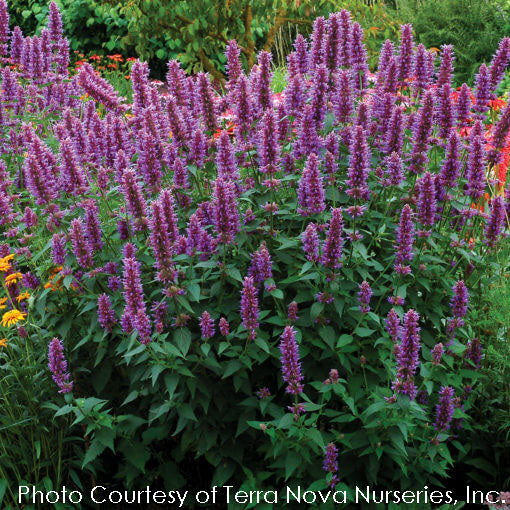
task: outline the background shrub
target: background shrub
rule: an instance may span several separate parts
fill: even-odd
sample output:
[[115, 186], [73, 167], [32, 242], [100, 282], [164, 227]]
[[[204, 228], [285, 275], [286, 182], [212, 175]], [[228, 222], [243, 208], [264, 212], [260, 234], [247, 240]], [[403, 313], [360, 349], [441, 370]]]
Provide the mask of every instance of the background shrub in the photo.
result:
[[399, 18], [406, 22], [412, 23], [417, 40], [422, 43], [428, 48], [434, 47], [439, 49], [443, 44], [454, 44], [456, 58], [455, 63], [457, 85], [466, 82], [472, 84], [475, 75], [481, 63], [489, 61], [497, 46], [500, 39], [510, 33], [510, 20], [508, 8], [498, 1], [486, 0], [398, 0], [397, 5], [397, 11]]

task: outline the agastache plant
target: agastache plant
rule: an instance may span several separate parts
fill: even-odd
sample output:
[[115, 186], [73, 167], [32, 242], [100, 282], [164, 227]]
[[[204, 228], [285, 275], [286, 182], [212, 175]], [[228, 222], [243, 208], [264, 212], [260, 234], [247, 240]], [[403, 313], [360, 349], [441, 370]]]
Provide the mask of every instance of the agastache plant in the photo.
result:
[[[374, 458], [383, 466], [412, 466], [413, 475], [438, 481], [449, 468], [448, 459], [463, 450], [447, 439], [458, 431], [452, 409], [461, 406], [467, 422], [477, 391], [472, 373], [486, 364], [484, 331], [474, 321], [488, 281], [503, 270], [505, 242], [509, 232], [510, 199], [507, 172], [510, 147], [510, 107], [495, 96], [510, 60], [510, 38], [502, 40], [491, 63], [477, 65], [476, 76], [457, 88], [454, 47], [442, 46], [439, 56], [414, 40], [412, 26], [403, 26], [399, 43], [385, 41], [374, 69], [362, 26], [345, 10], [315, 19], [310, 37], [299, 35], [291, 49], [283, 90], [273, 93], [273, 54], [266, 50], [253, 54], [252, 17], [248, 8], [242, 18], [246, 34], [242, 41], [225, 40], [225, 84], [217, 72], [189, 75], [176, 59], [167, 63], [164, 87], [156, 85], [147, 63], [131, 58], [127, 99], [89, 61], [70, 69], [70, 46], [57, 4], [50, 3], [48, 24], [35, 37], [10, 26], [6, 4], [0, 0], [0, 226], [0, 276], [3, 286], [1, 358], [35, 349], [30, 364], [39, 360], [37, 339], [56, 328], [62, 335], [74, 366], [71, 378], [59, 339], [50, 341], [49, 360], [53, 378], [62, 393], [70, 393], [73, 382], [85, 396], [105, 404], [88, 410], [86, 432], [69, 420], [72, 436], [85, 437], [84, 459], [98, 453], [85, 468], [99, 477], [104, 467], [121, 465], [115, 479], [161, 476], [154, 440], [171, 442], [176, 474], [192, 458], [238, 482], [241, 459], [252, 459], [269, 486], [285, 478], [338, 485], [338, 459], [345, 463], [341, 479], [388, 481], [385, 469], [374, 472]], [[83, 417], [84, 411], [66, 394], [70, 413]], [[431, 441], [438, 440], [445, 451], [431, 456]], [[116, 426], [113, 444], [103, 431]], [[117, 449], [127, 458], [125, 463], [115, 462]], [[202, 69], [211, 69], [200, 49]], [[467, 385], [473, 390], [457, 405]]]

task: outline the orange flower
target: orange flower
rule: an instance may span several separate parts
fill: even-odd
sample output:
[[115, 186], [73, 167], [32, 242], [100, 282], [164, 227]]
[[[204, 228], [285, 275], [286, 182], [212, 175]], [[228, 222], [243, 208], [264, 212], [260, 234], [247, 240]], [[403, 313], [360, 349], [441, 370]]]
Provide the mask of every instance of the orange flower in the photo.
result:
[[2, 298], [0, 298], [0, 309], [2, 309], [6, 308], [6, 303], [8, 298], [6, 297]]
[[8, 342], [6, 338], [2, 338], [4, 339], [0, 339], [0, 347], [5, 347], [7, 346], [7, 342]]
[[14, 258], [14, 254], [10, 254], [5, 257], [1, 258], [0, 259], [0, 272], [5, 272], [11, 269], [10, 261]]
[[22, 273], [18, 272], [8, 275], [5, 279], [5, 282], [7, 286], [13, 285], [14, 284], [21, 280], [22, 276], [23, 276]]
[[18, 302], [18, 303], [22, 301], [23, 300], [27, 299], [31, 296], [30, 295], [28, 292], [23, 292], [18, 295], [16, 299]]
[[117, 69], [117, 64], [113, 63], [115, 64], [109, 64], [108, 63], [107, 68], [116, 69]]
[[124, 60], [123, 56], [119, 54], [116, 54], [112, 55], [108, 55], [108, 58], [116, 62], [123, 62]]
[[25, 320], [27, 314], [16, 309], [12, 309], [2, 315], [1, 324], [4, 328], [6, 326], [8, 327], [17, 323], [17, 322]]
[[96, 54], [89, 56], [90, 61], [91, 60], [99, 61], [103, 58], [102, 57]]
[[137, 60], [137, 58], [135, 57], [130, 57], [125, 60], [128, 62], [132, 62]]

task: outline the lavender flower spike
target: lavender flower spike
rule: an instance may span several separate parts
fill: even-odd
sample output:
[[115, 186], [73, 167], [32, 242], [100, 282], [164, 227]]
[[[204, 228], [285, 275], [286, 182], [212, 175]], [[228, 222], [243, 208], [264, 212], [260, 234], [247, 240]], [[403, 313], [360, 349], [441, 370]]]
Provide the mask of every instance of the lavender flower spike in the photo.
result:
[[64, 349], [62, 341], [57, 338], [53, 338], [49, 345], [48, 352], [48, 366], [53, 375], [52, 378], [59, 388], [59, 393], [68, 393], [72, 391], [73, 386], [73, 382], [71, 379], [71, 375], [68, 371], [68, 366], [64, 354]]
[[326, 240], [323, 246], [323, 251], [321, 261], [323, 265], [333, 270], [341, 266], [341, 261], [344, 241], [343, 234], [343, 229], [344, 225], [343, 220], [342, 213], [340, 208], [332, 208], [332, 217], [329, 223], [329, 227]]
[[331, 479], [329, 483], [330, 488], [334, 488], [339, 481], [337, 473], [338, 471], [338, 450], [334, 444], [335, 443], [329, 443], [326, 447], [325, 451], [325, 455], [323, 469], [327, 472], [332, 474]]
[[298, 196], [298, 201], [299, 207], [298, 212], [303, 216], [321, 213], [325, 208], [325, 195], [323, 182], [323, 178], [320, 172], [319, 167], [318, 159], [315, 153], [311, 153], [308, 159], [299, 183]]
[[245, 277], [241, 294], [241, 316], [243, 325], [248, 332], [248, 337], [250, 340], [254, 340], [256, 336], [256, 330], [259, 324], [258, 321], [259, 313], [257, 291], [252, 277]]
[[214, 321], [211, 317], [208, 311], [204, 311], [201, 316], [199, 320], [201, 329], [201, 334], [203, 339], [206, 340], [210, 339], [215, 333]]
[[454, 404], [453, 402], [454, 392], [453, 388], [449, 387], [441, 387], [439, 394], [439, 402], [436, 407], [436, 418], [435, 422], [434, 427], [438, 432], [449, 430], [454, 410]]
[[402, 274], [406, 274], [410, 273], [410, 267], [403, 264], [406, 262], [412, 260], [414, 255], [413, 251], [413, 247], [415, 236], [415, 229], [412, 217], [412, 212], [410, 206], [406, 204], [402, 210], [399, 225], [397, 231], [397, 250], [395, 264], [395, 272]]
[[419, 316], [417, 312], [411, 309], [404, 315], [404, 323], [402, 329], [402, 338], [399, 346], [397, 359], [398, 365], [397, 378], [393, 386], [395, 393], [407, 394], [412, 401], [416, 397], [417, 389], [414, 383], [414, 376], [419, 363], [419, 352], [421, 348], [419, 333], [420, 328], [418, 326]]
[[367, 281], [363, 281], [359, 288], [358, 298], [359, 306], [360, 311], [365, 314], [369, 312], [370, 308], [369, 304], [373, 294], [373, 292], [368, 282]]
[[280, 345], [282, 372], [283, 380], [287, 383], [286, 392], [295, 395], [300, 394], [303, 390], [303, 386], [302, 382], [303, 378], [301, 371], [301, 365], [299, 361], [299, 349], [295, 337], [295, 333], [292, 326], [286, 326], [281, 338]]

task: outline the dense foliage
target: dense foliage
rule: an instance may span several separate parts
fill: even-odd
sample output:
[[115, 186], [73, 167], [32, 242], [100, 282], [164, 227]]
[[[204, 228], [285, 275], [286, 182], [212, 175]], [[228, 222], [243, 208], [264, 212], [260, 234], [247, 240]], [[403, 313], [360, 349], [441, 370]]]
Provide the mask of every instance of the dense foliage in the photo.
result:
[[509, 156], [510, 107], [494, 96], [510, 58], [510, 39], [503, 39], [491, 63], [479, 68], [474, 87], [453, 88], [454, 49], [444, 46], [439, 57], [414, 42], [410, 25], [403, 26], [399, 46], [384, 42], [375, 75], [369, 73], [362, 29], [346, 10], [315, 20], [310, 40], [298, 36], [282, 94], [271, 92], [271, 54], [262, 50], [247, 75], [241, 66], [241, 48], [232, 40], [226, 48], [227, 80], [224, 93], [216, 93], [208, 74], [186, 75], [176, 60], [169, 62], [165, 95], [148, 80], [148, 65], [138, 60], [131, 67], [132, 104], [86, 62], [69, 75], [69, 48], [57, 6], [51, 3], [48, 25], [39, 36], [27, 37], [9, 29], [6, 3], [0, 1], [1, 107], [0, 223], [5, 240], [0, 246], [0, 277], [4, 289], [0, 359], [3, 381], [0, 445], [7, 454], [0, 457], [1, 491], [10, 499], [16, 483], [88, 485], [98, 478], [127, 487], [240, 484], [247, 488], [294, 486], [346, 489], [367, 483], [406, 487], [443, 484], [456, 462], [470, 461], [475, 471], [489, 461], [475, 443], [474, 403], [485, 375], [479, 313], [488, 281], [503, 280], [509, 204], [506, 178]]
[[509, 5], [503, 5], [498, 1], [476, 0], [403, 0], [398, 2], [398, 16], [407, 22], [412, 23], [418, 41], [422, 43], [428, 48], [434, 47], [439, 48], [444, 44], [452, 44], [456, 49], [456, 64], [458, 85], [466, 80], [470, 84], [480, 64], [488, 60], [492, 54], [500, 39], [510, 32], [510, 12]]
[[[124, 55], [137, 55], [151, 63], [151, 73], [159, 78], [165, 75], [164, 65], [169, 59], [178, 58], [188, 72], [205, 70], [213, 73], [215, 79], [224, 79], [219, 73], [224, 71], [224, 46], [228, 39], [236, 38], [243, 48], [242, 58], [249, 67], [253, 64], [258, 49], [270, 50], [275, 47], [278, 60], [274, 62], [282, 66], [294, 40], [288, 34], [302, 33], [309, 36], [313, 18], [318, 15], [324, 15], [341, 7], [351, 9], [355, 17], [367, 31], [367, 48], [369, 55], [369, 64], [375, 64], [379, 46], [385, 38], [397, 39], [399, 23], [394, 20], [394, 12], [386, 8], [383, 2], [366, 4], [354, 1], [342, 2], [331, 0], [292, 2], [278, 0], [256, 1], [239, 0], [227, 2], [214, 0], [203, 2], [115, 2], [98, 2], [94, 0], [60, 0], [66, 34], [69, 38], [71, 50], [83, 53], [120, 53]], [[48, 10], [46, 0], [15, 0], [9, 4], [14, 26], [18, 25], [27, 33], [43, 28]]]

